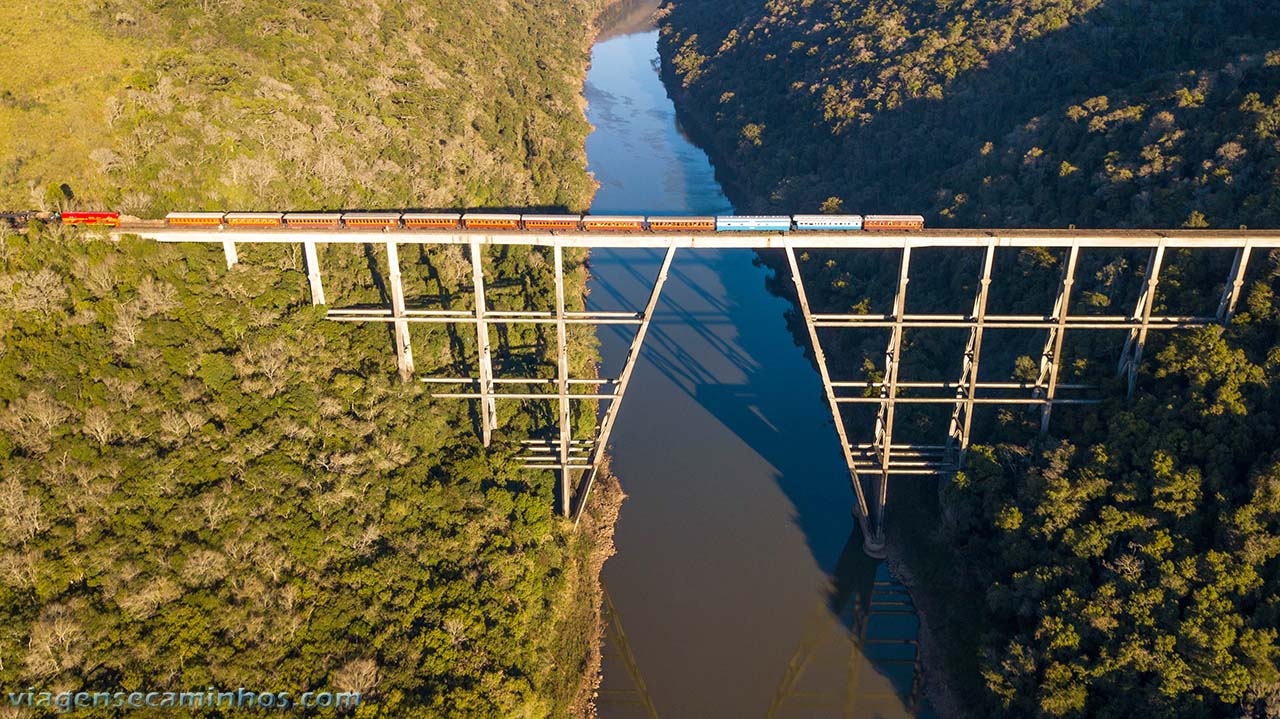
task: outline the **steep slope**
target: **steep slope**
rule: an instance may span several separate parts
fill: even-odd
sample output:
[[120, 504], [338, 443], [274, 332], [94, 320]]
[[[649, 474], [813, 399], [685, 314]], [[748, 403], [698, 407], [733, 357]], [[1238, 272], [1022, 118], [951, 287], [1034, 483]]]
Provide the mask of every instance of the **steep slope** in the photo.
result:
[[[222, 690], [363, 692], [370, 716], [563, 716], [586, 705], [584, 665], [592, 641], [595, 581], [592, 539], [554, 516], [553, 480], [545, 474], [524, 472], [511, 460], [521, 438], [545, 420], [532, 408], [506, 415], [494, 452], [481, 449], [466, 403], [431, 399], [421, 386], [398, 381], [385, 327], [335, 324], [310, 305], [296, 248], [245, 248], [240, 266], [227, 272], [218, 250], [135, 241], [107, 244], [74, 232], [37, 231], [4, 237], [0, 284], [0, 442], [0, 596], [4, 682], [40, 691]], [[330, 290], [345, 302], [386, 302], [368, 265], [386, 258], [353, 246], [328, 250], [324, 259]], [[426, 253], [403, 268], [411, 297], [459, 292], [471, 269], [460, 253]], [[455, 373], [455, 362], [475, 362], [474, 340], [415, 328], [420, 373]], [[484, 270], [499, 281], [520, 279], [536, 286], [550, 281], [548, 264], [531, 257], [492, 258]], [[548, 338], [532, 328], [511, 340], [529, 348], [517, 355], [536, 373], [552, 376]], [[574, 337], [583, 372], [589, 367], [590, 337]], [[568, 275], [579, 292], [586, 274], [579, 263]]]
[[[241, 247], [241, 263], [228, 271], [216, 249], [103, 239], [77, 229], [35, 226], [22, 235], [0, 228], [0, 507], [0, 682], [37, 691], [289, 691], [359, 691], [365, 695], [358, 717], [582, 716], [590, 712], [598, 640], [599, 564], [610, 549], [609, 500], [576, 532], [554, 514], [553, 477], [520, 469], [513, 458], [522, 440], [551, 421], [545, 404], [504, 405], [494, 448], [483, 450], [467, 403], [431, 399], [421, 385], [399, 383], [386, 327], [334, 324], [310, 304], [298, 247]], [[582, 149], [587, 128], [578, 100], [595, 0], [443, 2], [109, 2], [88, 4], [53, 0], [20, 17], [12, 5], [0, 11], [29, 32], [0, 43], [0, 141], [0, 205], [110, 208], [147, 216], [180, 208], [375, 207], [544, 204], [583, 208], [592, 193]], [[526, 249], [486, 253], [494, 306], [544, 309], [554, 303], [549, 255]], [[471, 267], [465, 252], [400, 252], [409, 303], [467, 307]], [[326, 289], [333, 304], [385, 303], [386, 252], [379, 247], [322, 247]], [[412, 328], [418, 373], [453, 376], [476, 364], [475, 338], [437, 325]], [[544, 324], [495, 333], [497, 358], [530, 376], [554, 377], [554, 338]], [[594, 335], [578, 327], [570, 334], [577, 377], [593, 372]], [[569, 307], [581, 309], [586, 278], [585, 255], [568, 252]], [[589, 427], [591, 410], [583, 402], [577, 420]], [[77, 710], [87, 716], [116, 716], [108, 710]]]
[[761, 9], [739, 3], [737, 13], [694, 0], [678, 0], [668, 4], [662, 44], [683, 108], [715, 148], [750, 203], [802, 209], [836, 197], [848, 211], [921, 211], [934, 223], [995, 226], [1202, 225], [1274, 224], [1280, 218], [1275, 171], [1280, 164], [1274, 131], [1280, 109], [1273, 101], [1280, 89], [1280, 12], [1272, 4], [1235, 1], [1042, 0], [1037, 3], [771, 0]]

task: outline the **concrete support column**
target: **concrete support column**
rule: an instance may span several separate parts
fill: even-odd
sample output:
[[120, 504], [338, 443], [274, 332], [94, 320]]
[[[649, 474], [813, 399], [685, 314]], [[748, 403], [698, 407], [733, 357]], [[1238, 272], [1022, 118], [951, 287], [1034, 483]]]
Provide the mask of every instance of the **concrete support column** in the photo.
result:
[[1041, 360], [1037, 387], [1043, 398], [1040, 432], [1047, 433], [1057, 388], [1066, 323], [1069, 312], [1069, 302], [1074, 281], [1079, 253], [1079, 241], [1074, 241], [1071, 245], [1054, 307], [1053, 316], [1054, 324], [1050, 329]]
[[395, 330], [394, 332], [398, 359], [398, 367], [402, 380], [409, 381], [414, 373], [414, 364], [408, 323], [405, 319], [405, 302], [400, 270], [397, 244], [393, 239], [386, 242], [393, 315]]
[[984, 257], [983, 268], [970, 318], [973, 323], [966, 347], [960, 380], [957, 384], [956, 401], [949, 429], [948, 447], [954, 452], [954, 464], [957, 469], [962, 467], [969, 446], [979, 372], [987, 304], [996, 247], [993, 242], [987, 245]]
[[1247, 240], [1245, 245], [1237, 250], [1229, 276], [1218, 308], [1217, 315], [1219, 322], [1226, 324], [1234, 314], [1241, 292], [1252, 248]]
[[311, 240], [303, 242], [312, 302], [313, 306], [323, 305], [327, 304], [322, 284], [316, 243]]
[[883, 544], [876, 544], [871, 526], [867, 503], [861, 481], [852, 452], [853, 448], [848, 438], [846, 429], [817, 330], [814, 315], [809, 304], [794, 249], [788, 241], [786, 252], [798, 301], [801, 307], [837, 434], [850, 476], [851, 485], [855, 494], [854, 515], [859, 524], [868, 553], [874, 555], [883, 552]]
[[605, 452], [624, 395], [635, 367], [664, 285], [668, 277], [676, 250], [673, 240], [666, 250], [665, 256], [645, 307], [637, 333], [629, 348], [622, 372], [614, 386], [614, 391], [599, 426], [599, 431], [591, 454], [591, 466], [579, 495], [574, 513], [575, 528], [580, 521]]
[[477, 342], [482, 430], [484, 446], [489, 446], [492, 439], [492, 432], [497, 426], [492, 365], [492, 357], [486, 312], [486, 304], [482, 262], [483, 258], [479, 241], [474, 235], [470, 242], [477, 335]]
[[1148, 261], [1146, 282], [1136, 304], [1132, 319], [1141, 322], [1141, 327], [1129, 331], [1116, 372], [1127, 377], [1127, 394], [1131, 399], [1135, 390], [1138, 371], [1149, 332], [1151, 313], [1157, 288], [1165, 250], [1164, 245], [1160, 244], [1152, 252]]
[[570, 501], [572, 472], [569, 466], [572, 431], [569, 392], [569, 362], [568, 358], [563, 253], [562, 247], [557, 243], [553, 249], [553, 258], [555, 267], [556, 317], [557, 340], [559, 449], [559, 458], [561, 466], [561, 508], [563, 516], [568, 517], [571, 512]]
[[883, 548], [885, 537], [884, 525], [887, 501], [887, 491], [892, 464], [893, 436], [899, 372], [903, 339], [906, 292], [910, 280], [909, 269], [911, 254], [911, 246], [908, 242], [902, 249], [899, 279], [894, 298], [893, 313], [893, 324], [889, 341], [886, 348], [885, 380], [881, 389], [882, 404], [877, 421], [875, 441], [878, 446], [881, 464], [873, 529], [873, 542]]

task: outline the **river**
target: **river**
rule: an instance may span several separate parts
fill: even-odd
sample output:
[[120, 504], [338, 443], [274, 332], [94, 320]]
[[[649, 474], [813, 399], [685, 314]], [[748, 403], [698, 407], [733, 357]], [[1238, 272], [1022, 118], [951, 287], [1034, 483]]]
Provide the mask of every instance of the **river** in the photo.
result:
[[[766, 290], [771, 273], [748, 251], [679, 250], [612, 436], [612, 467], [627, 495], [616, 531], [617, 552], [602, 573], [622, 631], [609, 631], [599, 705], [600, 717], [912, 717], [916, 620], [909, 597], [879, 563], [865, 557], [851, 512], [853, 497], [818, 375], [786, 328], [787, 302]], [[627, 15], [599, 36], [585, 88], [588, 118], [596, 128], [587, 141], [588, 166], [600, 183], [592, 213], [711, 214], [732, 212], [706, 155], [683, 135], [658, 72], [657, 33], [647, 19], [652, 6]], [[598, 250], [591, 255], [590, 309], [641, 309], [662, 259], [658, 251]], [[635, 328], [616, 324], [601, 329], [603, 376], [617, 376]]]

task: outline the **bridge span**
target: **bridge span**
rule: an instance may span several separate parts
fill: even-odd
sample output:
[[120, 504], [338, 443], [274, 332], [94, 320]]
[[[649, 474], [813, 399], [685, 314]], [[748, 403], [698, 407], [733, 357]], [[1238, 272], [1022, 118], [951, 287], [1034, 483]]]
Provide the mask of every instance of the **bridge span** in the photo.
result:
[[[410, 323], [448, 323], [475, 332], [478, 356], [474, 372], [464, 377], [426, 377], [419, 381], [449, 390], [432, 392], [435, 397], [477, 402], [483, 442], [488, 447], [497, 424], [496, 400], [548, 401], [558, 408], [557, 439], [526, 442], [523, 467], [558, 472], [560, 512], [577, 520], [583, 512], [676, 252], [733, 249], [779, 250], [784, 252], [855, 496], [854, 510], [869, 554], [882, 554], [888, 490], [893, 476], [950, 473], [963, 467], [976, 406], [1040, 407], [1040, 431], [1047, 431], [1054, 406], [1101, 403], [1096, 385], [1059, 383], [1064, 338], [1068, 331], [1119, 330], [1125, 336], [1116, 370], [1132, 394], [1149, 333], [1227, 323], [1236, 310], [1253, 250], [1280, 249], [1280, 231], [1132, 230], [933, 230], [915, 232], [635, 233], [432, 230], [182, 229], [145, 222], [113, 229], [111, 235], [136, 235], [162, 242], [216, 243], [223, 247], [228, 267], [238, 263], [238, 244], [289, 243], [303, 247], [313, 305], [327, 305], [318, 245], [361, 244], [384, 246], [388, 264], [389, 307], [329, 309], [331, 321], [392, 323], [397, 366], [406, 382], [415, 378]], [[886, 313], [820, 313], [812, 311], [796, 252], [811, 250], [838, 252], [897, 250], [898, 269], [891, 310]], [[644, 306], [625, 312], [565, 311], [564, 248], [664, 249], [665, 254]], [[546, 248], [555, 273], [555, 307], [542, 311], [488, 311], [482, 259], [486, 249], [505, 244]], [[467, 310], [407, 307], [397, 251], [400, 245], [461, 245], [469, 248], [473, 305]], [[1011, 315], [986, 311], [997, 251], [1031, 247], [1050, 248], [1062, 253], [1062, 270], [1052, 305], [1041, 314]], [[913, 249], [950, 248], [980, 253], [981, 267], [972, 304], [947, 315], [906, 312]], [[1148, 250], [1141, 291], [1130, 312], [1107, 315], [1071, 313], [1072, 291], [1082, 250]], [[1231, 268], [1224, 278], [1216, 311], [1210, 315], [1164, 315], [1153, 312], [1165, 255], [1171, 250], [1234, 252]], [[495, 377], [489, 329], [500, 324], [555, 324], [558, 374], [555, 378]], [[905, 330], [962, 330], [969, 334], [955, 380], [915, 383], [898, 379]], [[568, 325], [635, 325], [635, 334], [620, 372], [610, 377], [569, 377]], [[1043, 331], [1044, 341], [1035, 382], [994, 382], [978, 380], [985, 332], [1003, 329]], [[819, 328], [889, 330], [879, 380], [847, 381], [832, 379]], [[952, 409], [947, 436], [930, 445], [894, 442], [897, 408], [911, 404], [947, 405]], [[572, 401], [607, 402], [591, 436], [575, 436], [571, 421]], [[875, 421], [852, 439], [841, 407], [860, 404], [874, 407]]]

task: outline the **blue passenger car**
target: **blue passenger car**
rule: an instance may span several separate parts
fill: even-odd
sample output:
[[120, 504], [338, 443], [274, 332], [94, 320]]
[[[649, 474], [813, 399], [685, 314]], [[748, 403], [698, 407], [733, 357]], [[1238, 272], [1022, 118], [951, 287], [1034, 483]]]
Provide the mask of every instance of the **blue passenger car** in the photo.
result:
[[770, 232], [785, 232], [791, 229], [791, 216], [716, 216], [716, 231], [747, 231]]
[[854, 231], [863, 230], [863, 217], [859, 215], [795, 215], [794, 220], [796, 230]]

